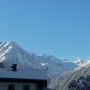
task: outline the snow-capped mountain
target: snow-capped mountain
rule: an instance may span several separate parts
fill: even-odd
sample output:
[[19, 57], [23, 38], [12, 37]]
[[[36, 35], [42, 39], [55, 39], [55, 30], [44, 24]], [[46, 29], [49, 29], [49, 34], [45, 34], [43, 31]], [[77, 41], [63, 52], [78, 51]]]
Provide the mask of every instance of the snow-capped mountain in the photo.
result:
[[[79, 81], [78, 81], [81, 77], [85, 77], [80, 81], [80, 83], [83, 82], [82, 80], [84, 79], [84, 83], [88, 83], [88, 85], [90, 85], [90, 83], [89, 80], [87, 81], [85, 79], [86, 76], [89, 76], [90, 77], [90, 64], [87, 65], [86, 66], [80, 67], [73, 70], [69, 71], [63, 74], [62, 76], [60, 76], [52, 80], [52, 82], [49, 85], [50, 88], [53, 88], [54, 90], [77, 90], [77, 89], [69, 89], [68, 87], [69, 87], [69, 85], [70, 85], [71, 81], [76, 80], [79, 83]], [[88, 89], [78, 89], [78, 90], [88, 90]], [[85, 86], [81, 85], [81, 87], [85, 87]], [[73, 87], [74, 87], [74, 86]], [[89, 90], [90, 90], [90, 89]]]
[[53, 56], [41, 55], [43, 56], [37, 56], [36, 54], [30, 53], [29, 53], [18, 46], [15, 42], [9, 41], [5, 42], [0, 42], [0, 62], [3, 62], [5, 67], [9, 68], [13, 63], [14, 63], [18, 64], [18, 68], [36, 68], [40, 69], [43, 68], [47, 69], [48, 75], [48, 76], [52, 78], [53, 77], [55, 77], [62, 74], [66, 71], [70, 70], [82, 65], [82, 66], [87, 64], [89, 63], [83, 64], [79, 59], [79, 62], [75, 61], [70, 61], [63, 59], [59, 59]]
[[4, 62], [5, 66], [6, 67], [10, 67], [11, 64], [16, 63], [19, 65], [17, 66], [24, 66], [26, 69], [26, 65], [28, 68], [28, 66], [32, 66], [33, 63], [33, 65], [37, 62], [33, 59], [32, 55], [31, 55], [22, 49], [14, 42], [7, 42], [9, 41], [0, 43], [0, 62]]

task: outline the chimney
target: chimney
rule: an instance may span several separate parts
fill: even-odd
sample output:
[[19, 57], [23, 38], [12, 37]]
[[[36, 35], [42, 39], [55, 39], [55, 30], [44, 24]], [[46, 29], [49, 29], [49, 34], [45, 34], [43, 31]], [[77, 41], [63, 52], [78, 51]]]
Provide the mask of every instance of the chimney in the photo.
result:
[[12, 70], [13, 71], [17, 71], [17, 64], [14, 64], [11, 66]]

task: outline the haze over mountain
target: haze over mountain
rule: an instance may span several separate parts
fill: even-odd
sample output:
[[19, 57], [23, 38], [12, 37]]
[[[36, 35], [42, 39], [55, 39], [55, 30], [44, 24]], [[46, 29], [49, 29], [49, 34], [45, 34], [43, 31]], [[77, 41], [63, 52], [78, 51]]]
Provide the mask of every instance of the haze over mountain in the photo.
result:
[[46, 69], [48, 68], [48, 76], [51, 78], [56, 77], [62, 74], [67, 71], [75, 68], [81, 66], [87, 65], [89, 61], [87, 61], [87, 63], [83, 61], [79, 60], [74, 61], [70, 61], [65, 59], [59, 59], [55, 57], [50, 55], [50, 56], [45, 55], [39, 56], [35, 54], [31, 53], [28, 52], [19, 47], [15, 42], [9, 41], [5, 41], [7, 42], [0, 42], [0, 62], [4, 62], [4, 66], [8, 68], [10, 68], [10, 66], [14, 63], [18, 64], [18, 68], [23, 69], [27, 68], [27, 69], [31, 68]]

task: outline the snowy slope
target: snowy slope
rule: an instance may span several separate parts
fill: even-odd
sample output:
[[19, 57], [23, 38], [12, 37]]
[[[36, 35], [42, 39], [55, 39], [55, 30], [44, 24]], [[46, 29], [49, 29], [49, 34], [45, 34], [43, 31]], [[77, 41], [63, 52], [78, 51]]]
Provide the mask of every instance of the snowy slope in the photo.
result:
[[55, 90], [69, 90], [68, 87], [69, 83], [73, 80], [78, 80], [81, 76], [86, 77], [88, 75], [90, 75], [90, 64], [87, 65], [82, 67], [80, 67], [75, 69], [67, 72], [63, 74], [63, 75], [52, 80], [52, 81], [49, 85], [49, 87], [54, 89]]
[[5, 67], [10, 67], [11, 64], [16, 63], [19, 65], [17, 66], [22, 66], [27, 67], [25, 66], [29, 67], [27, 66], [32, 66], [33, 63], [33, 65], [37, 62], [33, 59], [32, 55], [31, 55], [22, 49], [14, 42], [4, 42], [0, 43], [0, 62], [5, 62]]
[[78, 66], [78, 64], [71, 62], [67, 60], [62, 59], [58, 59], [52, 56], [47, 56], [43, 55], [45, 56], [41, 56], [39, 60], [40, 63], [45, 64], [46, 67], [48, 67], [48, 72], [49, 76], [52, 76], [52, 74], [54, 78], [55, 77], [59, 75], [60, 75], [66, 71], [73, 69]]
[[73, 62], [63, 59], [59, 59], [53, 56], [49, 56], [45, 55], [41, 56], [38, 56], [32, 53], [29, 53], [24, 50], [18, 46], [15, 42], [9, 41], [5, 42], [0, 42], [0, 62], [4, 62], [4, 66], [8, 68], [10, 68], [10, 67], [13, 63], [17, 63], [18, 64], [18, 68], [24, 68], [22, 69], [27, 68], [39, 68], [39, 69], [43, 68], [47, 68], [48, 70], [48, 76], [52, 78], [53, 77], [55, 77], [62, 74], [63, 73], [68, 70], [70, 70], [82, 65], [82, 66], [85, 65], [87, 65], [83, 63], [79, 61], [80, 62], [76, 61], [73, 61]]

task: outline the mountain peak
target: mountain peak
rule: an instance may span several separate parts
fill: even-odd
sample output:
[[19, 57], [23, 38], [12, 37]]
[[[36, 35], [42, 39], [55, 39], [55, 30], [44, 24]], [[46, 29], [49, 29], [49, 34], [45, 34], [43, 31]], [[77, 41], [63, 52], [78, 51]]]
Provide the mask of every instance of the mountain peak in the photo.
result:
[[13, 46], [18, 46], [18, 44], [16, 42], [12, 41], [6, 41], [7, 44]]
[[4, 41], [6, 42], [1, 42], [0, 45], [0, 62], [5, 62], [5, 66], [8, 67], [12, 66], [11, 65], [11, 64], [15, 63], [21, 66], [28, 66], [26, 67], [30, 66], [29, 67], [33, 64], [35, 60], [33, 59], [32, 58], [29, 53], [24, 50], [18, 46], [15, 42], [11, 41]]
[[3, 42], [0, 42], [0, 48], [1, 50], [3, 46], [3, 49], [10, 46], [15, 47], [19, 46], [17, 45], [18, 44], [13, 41], [7, 41]]

